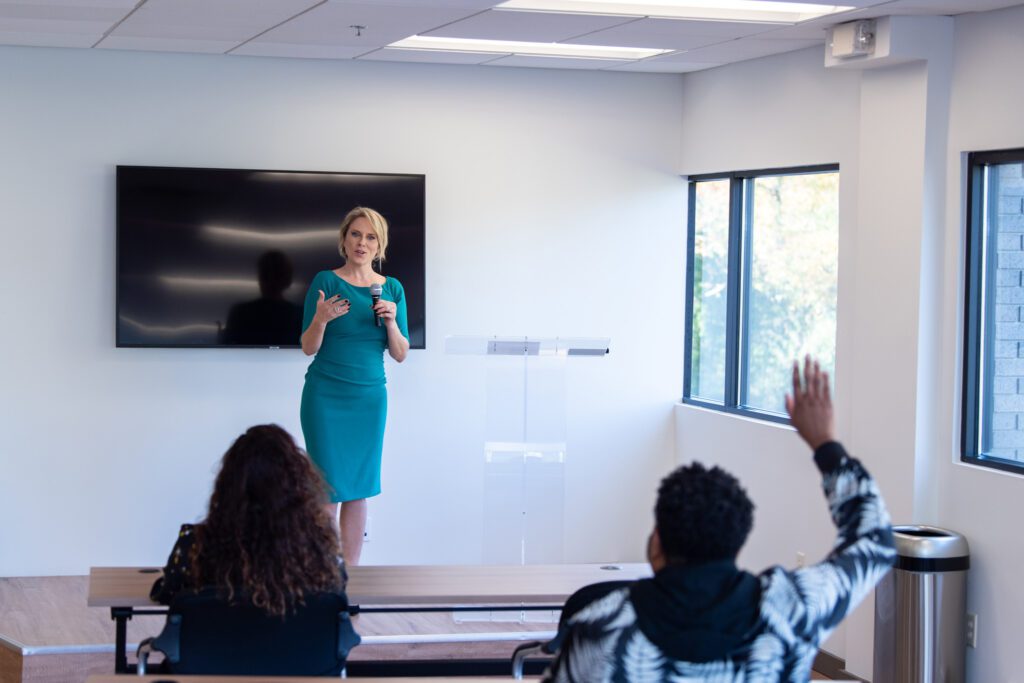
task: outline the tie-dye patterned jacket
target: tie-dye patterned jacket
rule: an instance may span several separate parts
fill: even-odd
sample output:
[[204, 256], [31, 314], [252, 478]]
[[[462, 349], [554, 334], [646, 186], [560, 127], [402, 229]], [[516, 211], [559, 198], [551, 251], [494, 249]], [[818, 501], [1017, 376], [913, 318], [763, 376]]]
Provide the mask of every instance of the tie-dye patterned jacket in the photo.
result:
[[698, 662], [674, 658], [665, 652], [674, 649], [664, 634], [645, 633], [637, 617], [638, 603], [633, 594], [636, 587], [616, 590], [586, 606], [568, 621], [561, 648], [544, 681], [565, 682], [631, 681], [665, 681], [723, 683], [795, 681], [806, 683], [820, 644], [884, 575], [896, 560], [888, 513], [874, 481], [858, 461], [848, 456], [841, 445], [831, 441], [815, 451], [815, 461], [823, 476], [823, 487], [839, 536], [829, 556], [819, 564], [794, 570], [773, 567], [750, 579], [757, 582], [750, 607], [753, 626], [742, 637], [742, 644]]

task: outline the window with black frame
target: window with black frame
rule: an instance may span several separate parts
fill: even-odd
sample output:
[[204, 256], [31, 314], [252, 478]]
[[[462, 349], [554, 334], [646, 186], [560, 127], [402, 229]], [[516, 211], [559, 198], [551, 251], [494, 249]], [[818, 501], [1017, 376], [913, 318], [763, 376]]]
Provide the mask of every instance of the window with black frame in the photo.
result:
[[961, 456], [963, 461], [1003, 470], [1024, 473], [1024, 149], [968, 154], [968, 189], [967, 200], [964, 349]]
[[838, 165], [819, 166], [690, 176], [689, 189], [686, 346], [683, 402], [775, 421], [786, 420], [782, 397], [791, 383], [792, 361], [808, 353], [820, 359], [829, 373], [834, 369], [838, 259]]

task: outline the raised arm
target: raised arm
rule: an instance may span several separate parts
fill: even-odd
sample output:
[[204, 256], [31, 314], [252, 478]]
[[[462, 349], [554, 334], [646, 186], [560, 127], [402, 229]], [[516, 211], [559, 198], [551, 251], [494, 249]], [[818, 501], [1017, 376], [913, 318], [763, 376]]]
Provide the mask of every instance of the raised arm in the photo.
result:
[[789, 595], [795, 588], [796, 602], [787, 608], [781, 600], [774, 603], [781, 608], [794, 610], [788, 619], [802, 637], [820, 642], [863, 598], [885, 574], [895, 561], [895, 551], [889, 516], [875, 482], [857, 460], [850, 457], [834, 437], [834, 426], [828, 374], [808, 358], [804, 362], [803, 382], [797, 363], [793, 369], [793, 393], [786, 396], [786, 407], [793, 425], [801, 437], [814, 450], [814, 461], [823, 475], [823, 487], [838, 534], [832, 550], [822, 563], [787, 574], [790, 587], [775, 586]]

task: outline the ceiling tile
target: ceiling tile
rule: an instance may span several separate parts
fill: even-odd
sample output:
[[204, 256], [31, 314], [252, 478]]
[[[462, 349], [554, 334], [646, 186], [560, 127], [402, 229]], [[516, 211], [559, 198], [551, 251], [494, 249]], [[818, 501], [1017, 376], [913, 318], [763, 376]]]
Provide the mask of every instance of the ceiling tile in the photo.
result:
[[583, 44], [608, 45], [627, 47], [644, 47], [670, 49], [690, 49], [718, 43], [775, 28], [776, 24], [762, 24], [731, 22], [697, 21], [647, 18], [577, 37], [563, 42]]
[[666, 56], [658, 59], [666, 61], [709, 63], [729, 63], [762, 57], [811, 47], [816, 45], [823, 46], [824, 40], [762, 40], [755, 38], [744, 38], [712, 46]]
[[633, 21], [631, 17], [537, 12], [492, 10], [483, 12], [428, 32], [424, 35], [458, 38], [540, 42], [561, 42], [580, 35]]
[[[387, 45], [398, 40], [430, 30], [468, 16], [473, 11], [461, 8], [429, 6], [422, 3], [415, 6], [399, 6], [360, 2], [327, 2], [258, 37], [255, 41], [300, 44], [344, 45], [363, 48], [364, 52]], [[360, 37], [352, 25], [363, 26]]]
[[23, 32], [31, 34], [73, 34], [77, 33], [101, 36], [115, 24], [117, 20], [88, 21], [80, 20], [12, 19], [0, 16], [0, 32], [13, 35]]
[[[797, 25], [777, 27], [756, 35], [758, 39], [783, 39], [787, 40], [798, 39], [824, 40], [830, 27], [838, 24], [861, 19], [873, 18], [890, 14], [891, 0], [870, 0], [870, 2], [861, 2], [863, 7], [837, 14], [820, 17], [802, 22]], [[841, 0], [846, 4], [853, 5], [849, 0]], [[870, 3], [877, 7], [869, 7]]]
[[351, 59], [366, 52], [366, 48], [328, 45], [296, 44], [251, 41], [228, 51], [230, 55], [305, 58], [322, 59]]
[[810, 25], [804, 24], [798, 25], [760, 34], [756, 37], [760, 40], [814, 40], [823, 41], [827, 39], [829, 29], [831, 24]]
[[103, 21], [113, 23], [118, 21], [126, 15], [130, 8], [77, 6], [50, 4], [41, 4], [14, 3], [0, 1], [0, 19], [8, 19], [70, 21]]
[[78, 48], [89, 48], [102, 38], [102, 33], [89, 34], [83, 33], [55, 33], [19, 31], [11, 32], [0, 30], [0, 45], [55, 47]]
[[612, 67], [606, 70], [613, 71], [648, 72], [653, 73], [685, 73], [703, 70], [720, 66], [718, 63], [680, 62], [665, 62], [658, 58], [651, 58]]
[[410, 50], [390, 48], [386, 48], [361, 56], [359, 60], [389, 61], [456, 64], [480, 64], [503, 56], [492, 53], [468, 52], [456, 52], [429, 50]]
[[689, 50], [716, 44], [730, 40], [716, 37], [680, 35], [653, 34], [646, 32], [637, 32], [627, 31], [623, 32], [603, 31], [564, 42], [571, 44], [578, 44], [600, 46], [667, 49], [676, 50]]
[[[886, 4], [893, 0], [835, 0], [831, 3], [826, 0], [811, 0], [811, 2], [821, 4], [834, 4], [844, 6], [848, 6], [856, 8], [866, 8]], [[800, 2], [805, 2], [808, 0], [794, 0]]]
[[2, 0], [2, 4], [6, 6], [30, 6], [44, 10], [48, 8], [65, 8], [69, 7], [81, 10], [88, 8], [105, 9], [117, 8], [123, 10], [125, 14], [138, 4], [139, 0], [53, 0], [49, 1], [33, 0]]
[[605, 68], [614, 64], [617, 60], [601, 60], [574, 58], [551, 57], [516, 55], [512, 55], [494, 60], [486, 63], [487, 66], [528, 67], [564, 69], [589, 69], [593, 70]]
[[121, 36], [108, 35], [97, 47], [107, 49], [137, 50], [144, 51], [162, 51], [196, 53], [225, 53], [237, 44], [233, 41], [197, 40], [171, 38]]
[[[478, 11], [489, 9], [505, 0], [429, 0], [429, 6], [457, 8]], [[423, 7], [427, 4], [421, 0], [376, 0], [371, 4], [382, 5], [412, 7]], [[368, 4], [368, 0], [328, 0], [333, 4], [351, 5]]]
[[[85, 34], [93, 37], [90, 46], [119, 21], [130, 11], [131, 7], [99, 6], [86, 3], [72, 4], [73, 0], [67, 0], [63, 3], [15, 2], [0, 0], [0, 31], [9, 37], [22, 33], [37, 36], [28, 40], [34, 41], [47, 34]], [[64, 41], [59, 41], [61, 46], [66, 46]], [[19, 42], [10, 42], [7, 44], [22, 44]]]
[[873, 11], [869, 8], [861, 8], [835, 15], [827, 16], [809, 20], [790, 26], [777, 27], [757, 35], [758, 39], [825, 39], [828, 29], [833, 26], [860, 18], [865, 18], [864, 14]]
[[[857, 9], [785, 27], [773, 24], [494, 10], [501, 0], [147, 0], [140, 5], [138, 0], [0, 0], [0, 44], [88, 48], [100, 40], [99, 47], [114, 49], [221, 53], [268, 56], [464, 64], [490, 63], [495, 65], [669, 73], [682, 73], [824, 44], [828, 27], [846, 21], [890, 15], [951, 15], [1024, 5], [1024, 0], [836, 0]], [[410, 51], [383, 48], [390, 43], [416, 34], [460, 38], [481, 38], [680, 50], [685, 52], [635, 62], [458, 52]], [[359, 37], [351, 26], [366, 26]], [[115, 26], [112, 35], [102, 37]]]
[[115, 36], [170, 38], [240, 42], [274, 26], [317, 4], [321, 0], [148, 0], [112, 32]]
[[929, 14], [952, 15], [969, 12], [978, 12], [995, 10], [1015, 6], [1024, 5], [1024, 0], [896, 0], [883, 6], [887, 14], [897, 14], [907, 10], [925, 12]]

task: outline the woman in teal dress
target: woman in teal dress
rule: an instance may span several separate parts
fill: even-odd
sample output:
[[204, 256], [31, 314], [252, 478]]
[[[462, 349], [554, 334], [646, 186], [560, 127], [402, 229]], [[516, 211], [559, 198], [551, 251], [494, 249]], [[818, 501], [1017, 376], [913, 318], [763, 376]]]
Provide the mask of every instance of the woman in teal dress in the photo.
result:
[[[366, 498], [380, 494], [381, 458], [387, 408], [383, 354], [385, 350], [398, 362], [405, 360], [409, 347], [404, 289], [398, 280], [378, 274], [372, 264], [383, 262], [388, 242], [388, 222], [375, 210], [359, 206], [348, 213], [341, 225], [338, 249], [345, 262], [339, 269], [317, 273], [306, 295], [301, 343], [304, 353], [316, 356], [307, 370], [301, 404], [301, 423], [308, 454], [324, 476], [331, 502], [328, 509], [333, 516], [340, 510], [339, 525], [343, 555], [349, 566], [359, 564], [367, 515]], [[373, 305], [370, 287], [381, 286], [380, 300]]]

